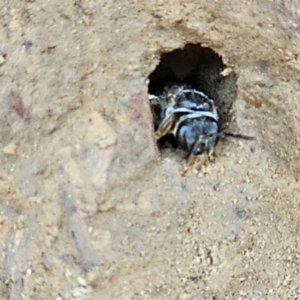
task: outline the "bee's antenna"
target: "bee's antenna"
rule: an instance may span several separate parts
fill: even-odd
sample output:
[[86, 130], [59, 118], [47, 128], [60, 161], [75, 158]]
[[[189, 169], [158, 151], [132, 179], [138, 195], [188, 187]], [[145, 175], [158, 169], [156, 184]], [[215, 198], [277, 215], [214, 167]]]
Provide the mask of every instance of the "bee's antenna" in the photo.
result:
[[244, 134], [238, 134], [227, 132], [220, 132], [220, 135], [223, 135], [239, 139], [250, 140], [256, 140], [256, 137], [252, 136], [242, 135]]
[[252, 136], [248, 136], [246, 135], [233, 133], [221, 131], [222, 132], [220, 132], [216, 134], [211, 134], [206, 136], [209, 137], [216, 136], [218, 137], [223, 136], [227, 136], [239, 139], [250, 140], [256, 140], [256, 137]]

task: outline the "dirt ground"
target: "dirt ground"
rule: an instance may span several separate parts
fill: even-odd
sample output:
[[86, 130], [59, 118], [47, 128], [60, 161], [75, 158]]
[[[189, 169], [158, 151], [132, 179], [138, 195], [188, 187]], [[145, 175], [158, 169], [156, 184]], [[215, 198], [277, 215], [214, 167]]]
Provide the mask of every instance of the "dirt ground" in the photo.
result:
[[[130, 1], [82, 0], [65, 1], [53, 0], [2, 0], [0, 4], [0, 92], [1, 106], [0, 232], [1, 240], [0, 299], [85, 299], [89, 300], [136, 299], [300, 299], [300, 165], [299, 160], [300, 114], [300, 60], [300, 2], [295, 0], [227, 0], [197, 1], [169, 0]], [[162, 54], [184, 47], [188, 43], [209, 47], [236, 73], [237, 94], [231, 110], [233, 127], [239, 132], [256, 137], [256, 141], [221, 139], [217, 146], [215, 159], [197, 174], [191, 171], [185, 178], [180, 172], [185, 160], [173, 149], [158, 152], [153, 133], [153, 122], [148, 100], [148, 77], [158, 65]]]

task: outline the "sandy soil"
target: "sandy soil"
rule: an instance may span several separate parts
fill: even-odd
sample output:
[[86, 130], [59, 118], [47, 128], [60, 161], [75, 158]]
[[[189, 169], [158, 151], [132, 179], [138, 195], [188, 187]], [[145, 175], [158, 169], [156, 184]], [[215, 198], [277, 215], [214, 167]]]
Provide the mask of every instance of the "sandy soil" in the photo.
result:
[[[212, 1], [134, 1], [76, 0], [72, 1], [4, 0], [0, 2], [0, 84], [1, 113], [0, 226], [1, 241], [0, 289], [1, 299], [224, 299], [300, 299], [300, 201], [299, 197], [300, 75], [299, 49], [300, 45], [300, 15], [297, 1], [216, 0]], [[216, 149], [216, 158], [198, 174], [191, 172], [185, 178], [179, 173], [185, 161], [178, 152], [170, 149], [159, 153], [153, 135], [153, 123], [148, 101], [148, 76], [155, 70], [163, 53], [182, 48], [189, 43], [208, 47], [221, 56], [224, 64], [233, 68], [236, 75], [236, 98], [232, 106], [232, 128], [242, 133], [255, 136], [257, 141], [222, 139]]]

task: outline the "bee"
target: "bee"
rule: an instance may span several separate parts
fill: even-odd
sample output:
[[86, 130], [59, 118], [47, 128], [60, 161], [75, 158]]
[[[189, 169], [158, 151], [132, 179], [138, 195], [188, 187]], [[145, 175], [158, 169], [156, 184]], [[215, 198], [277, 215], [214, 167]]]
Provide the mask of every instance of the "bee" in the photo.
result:
[[255, 138], [245, 136], [238, 134], [226, 133], [221, 130], [218, 111], [216, 107], [215, 102], [202, 92], [187, 85], [172, 85], [166, 86], [161, 95], [149, 95], [149, 99], [156, 129], [155, 135], [158, 140], [167, 135], [173, 135], [179, 148], [187, 152], [187, 159], [186, 170], [200, 157], [206, 156], [211, 157], [218, 140], [221, 135], [226, 135], [238, 138], [249, 139]]

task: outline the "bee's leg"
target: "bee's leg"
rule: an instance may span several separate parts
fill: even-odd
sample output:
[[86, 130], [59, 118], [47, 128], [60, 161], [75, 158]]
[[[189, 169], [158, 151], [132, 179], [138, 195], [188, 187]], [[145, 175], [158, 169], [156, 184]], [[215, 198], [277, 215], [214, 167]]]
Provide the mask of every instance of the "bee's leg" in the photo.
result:
[[161, 99], [157, 96], [149, 94], [148, 96], [149, 102], [150, 100], [151, 105], [161, 105]]
[[150, 106], [150, 107], [154, 122], [155, 126], [158, 126], [159, 122], [159, 118], [158, 118], [157, 114], [153, 105]]
[[194, 155], [194, 147], [190, 152], [187, 157], [187, 161], [185, 167], [182, 169], [181, 173], [184, 177], [186, 175], [189, 170], [190, 170], [195, 166], [196, 169], [200, 168], [206, 164], [208, 160], [212, 161], [213, 159], [213, 153], [214, 153], [213, 149], [208, 153], [204, 153], [200, 155]]
[[155, 135], [157, 139], [158, 140], [165, 135], [169, 133], [169, 132], [173, 126], [176, 119], [176, 116], [174, 114], [170, 114], [165, 118], [164, 119], [159, 126], [157, 132], [156, 130]]
[[166, 108], [167, 104], [164, 98], [160, 96], [161, 97], [157, 96], [150, 94], [149, 93], [148, 98], [150, 102], [150, 106], [153, 118], [154, 118], [154, 123], [156, 128], [158, 127], [161, 121], [160, 116], [165, 106]]
[[185, 176], [189, 170], [193, 167], [197, 160], [198, 160], [199, 156], [193, 155], [192, 153], [188, 155], [187, 161], [181, 172], [182, 176]]
[[196, 148], [197, 149], [199, 142], [203, 141], [200, 139], [196, 142], [195, 142], [192, 148], [188, 154], [186, 160], [187, 158], [187, 162], [185, 167], [186, 173], [193, 165], [194, 167], [195, 162], [199, 159], [199, 156], [202, 160], [203, 155], [195, 155], [197, 152]]

